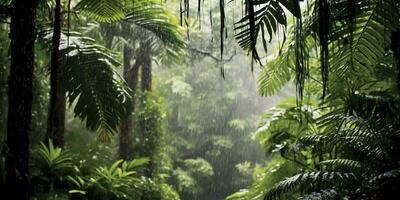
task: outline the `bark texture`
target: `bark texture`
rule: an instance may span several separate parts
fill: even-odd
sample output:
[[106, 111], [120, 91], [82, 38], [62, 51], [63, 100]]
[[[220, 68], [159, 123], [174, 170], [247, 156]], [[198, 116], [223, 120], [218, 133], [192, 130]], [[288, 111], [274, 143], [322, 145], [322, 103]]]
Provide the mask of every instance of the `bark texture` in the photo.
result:
[[[152, 70], [151, 49], [151, 42], [148, 40], [141, 43], [141, 57], [143, 62], [141, 66], [141, 90], [143, 93], [143, 95], [147, 95], [146, 93], [151, 91], [152, 87]], [[147, 177], [153, 177], [156, 168], [155, 153], [156, 146], [154, 145], [150, 145], [146, 147], [149, 149], [149, 155], [148, 155], [150, 160], [149, 162], [149, 166], [145, 173]]]
[[13, 0], [12, 7], [10, 30], [11, 47], [11, 61], [9, 85], [9, 102], [6, 145], [7, 145], [5, 165], [6, 173], [6, 195], [7, 199], [20, 200], [28, 200], [30, 184], [29, 175], [29, 136], [32, 111], [32, 83], [34, 63], [35, 20], [37, 3], [37, 0]]
[[132, 141], [133, 135], [133, 118], [132, 114], [135, 109], [135, 94], [138, 82], [138, 76], [140, 61], [138, 58], [135, 63], [131, 66], [130, 62], [133, 55], [133, 50], [129, 47], [125, 45], [123, 51], [124, 78], [127, 82], [128, 86], [131, 90], [130, 94], [132, 98], [132, 105], [129, 111], [127, 116], [121, 121], [120, 131], [119, 154], [120, 158], [126, 160], [130, 160], [134, 158], [133, 151], [133, 139]]
[[151, 91], [152, 85], [152, 69], [151, 54], [150, 41], [146, 41], [141, 44], [141, 56], [143, 60], [141, 72], [141, 88], [142, 92]]

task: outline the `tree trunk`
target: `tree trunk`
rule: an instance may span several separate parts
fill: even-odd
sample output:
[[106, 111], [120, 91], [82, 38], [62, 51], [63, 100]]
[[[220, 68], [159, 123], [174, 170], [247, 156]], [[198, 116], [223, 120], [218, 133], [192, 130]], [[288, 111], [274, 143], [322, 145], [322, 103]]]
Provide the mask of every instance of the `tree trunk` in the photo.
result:
[[37, 0], [13, 0], [12, 5], [13, 5], [11, 17], [10, 31], [11, 47], [11, 61], [9, 85], [9, 104], [7, 128], [7, 141], [6, 139], [7, 151], [5, 165], [6, 170], [7, 194], [5, 195], [7, 199], [20, 200], [29, 200], [29, 188], [30, 184], [29, 175], [29, 133], [32, 111], [32, 83], [34, 63], [35, 20], [36, 14]]
[[132, 105], [125, 119], [122, 119], [120, 129], [119, 155], [121, 159], [128, 160], [133, 159], [133, 118], [132, 113], [135, 109], [135, 94], [138, 81], [138, 75], [140, 60], [137, 59], [131, 68], [130, 62], [132, 55], [132, 49], [125, 45], [124, 47], [123, 54], [124, 76], [129, 88], [131, 89]]
[[61, 0], [56, 0], [56, 3], [54, 11], [53, 39], [52, 42], [51, 65], [50, 84], [50, 102], [48, 118], [47, 138], [52, 140], [55, 146], [60, 147], [64, 147], [65, 118], [65, 111], [66, 101], [65, 94], [64, 90], [62, 86], [62, 75], [63, 75], [61, 66], [59, 64], [59, 48], [61, 32]]
[[[152, 83], [152, 69], [151, 56], [150, 41], [146, 41], [146, 42], [141, 43], [141, 48], [142, 52], [141, 56], [143, 60], [143, 62], [141, 66], [141, 89], [144, 94], [144, 98], [147, 98], [146, 95], [147, 92], [151, 91]], [[156, 146], [152, 145], [151, 145], [146, 148], [149, 148], [149, 155], [145, 155], [148, 156], [150, 160], [149, 162], [149, 166], [145, 173], [147, 177], [152, 177], [154, 173], [155, 169], [155, 152]]]
[[141, 55], [142, 55], [143, 61], [141, 75], [141, 88], [142, 92], [151, 91], [152, 83], [152, 67], [150, 51], [150, 42], [146, 42], [142, 44], [141, 44], [143, 51]]

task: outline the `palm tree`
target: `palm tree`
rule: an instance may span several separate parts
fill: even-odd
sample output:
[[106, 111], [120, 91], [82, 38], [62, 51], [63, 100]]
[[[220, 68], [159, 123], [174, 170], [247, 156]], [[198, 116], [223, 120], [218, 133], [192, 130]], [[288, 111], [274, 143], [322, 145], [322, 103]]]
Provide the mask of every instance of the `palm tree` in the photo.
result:
[[29, 199], [29, 133], [31, 117], [32, 99], [32, 80], [34, 61], [35, 24], [36, 14], [36, 8], [39, 2], [35, 0], [27, 2], [20, 0], [12, 0], [12, 6], [10, 31], [11, 45], [11, 59], [10, 76], [8, 90], [9, 101], [6, 146], [7, 144], [7, 151], [5, 163], [6, 173], [7, 197], [18, 200], [22, 199], [27, 200]]
[[[158, 10], [155, 3], [150, 1], [134, 1], [136, 2], [124, 1], [116, 2], [107, 0], [101, 1], [82, 0], [76, 5], [75, 10], [80, 11], [81, 14], [92, 18], [103, 23], [120, 21], [125, 18], [128, 22], [153, 32], [163, 32], [163, 34], [157, 33], [162, 37], [161, 41], [170, 46], [164, 51], [168, 52], [175, 47], [182, 48], [182, 42], [174, 33], [176, 27], [169, 25], [168, 14], [163, 10]], [[57, 17], [54, 24], [53, 45], [52, 77], [49, 119], [48, 137], [56, 139], [55, 144], [61, 146], [63, 144], [65, 109], [65, 94], [64, 89], [67, 93], [69, 88], [62, 88], [60, 83], [56, 83], [61, 81], [61, 69], [66, 67], [56, 62], [57, 58], [56, 48], [57, 44], [56, 30], [60, 29]], [[124, 122], [121, 126], [127, 131], [121, 131], [123, 137], [121, 139], [121, 157], [127, 159], [130, 157], [127, 153], [131, 139], [129, 139], [131, 132], [132, 126]], [[124, 75], [129, 87], [133, 91], [137, 82], [134, 77], [138, 75], [138, 67], [142, 61], [137, 61], [133, 66], [132, 70], [128, 70]], [[111, 127], [119, 123], [121, 116], [116, 116], [116, 120], [111, 120], [112, 117], [101, 119], [100, 114], [108, 111], [96, 111], [97, 107], [89, 109], [98, 113], [98, 120], [103, 120], [102, 123], [107, 125], [98, 127], [107, 127], [105, 130], [114, 132], [115, 128]], [[123, 52], [124, 69], [128, 69], [131, 55], [129, 52], [132, 52], [127, 44]], [[107, 45], [110, 49], [113, 36], [111, 36], [111, 39], [107, 40]], [[134, 105], [126, 108], [128, 113], [134, 110]], [[81, 112], [78, 116], [82, 114], [81, 118], [86, 118], [87, 112]], [[64, 82], [70, 81], [67, 76], [62, 78]], [[115, 98], [118, 99], [121, 94], [116, 92]], [[119, 102], [119, 104], [109, 105], [117, 107], [123, 102]], [[122, 112], [113, 112], [116, 115], [124, 113]], [[85, 106], [94, 106], [97, 104], [89, 104]], [[130, 35], [123, 35], [128, 39]], [[128, 92], [133, 96], [135, 92]], [[168, 55], [172, 55], [176, 56], [176, 54], [169, 53]], [[124, 25], [124, 27], [130, 29], [129, 26]], [[101, 122], [93, 122], [99, 125]], [[103, 101], [105, 106], [105, 100], [97, 99]], [[62, 70], [68, 71], [67, 68]], [[95, 125], [90, 128], [95, 128]]]
[[[124, 78], [130, 90], [130, 94], [132, 98], [132, 106], [129, 108], [128, 115], [122, 120], [120, 128], [120, 145], [119, 152], [120, 158], [128, 160], [133, 158], [132, 136], [133, 130], [133, 119], [131, 114], [135, 109], [135, 102], [136, 90], [139, 78], [139, 68], [142, 68], [142, 81], [143, 89], [148, 90], [151, 88], [151, 68], [152, 58], [157, 58], [162, 63], [174, 62], [178, 58], [178, 54], [181, 53], [184, 47], [183, 34], [181, 28], [177, 25], [177, 21], [161, 4], [151, 1], [137, 1], [133, 2], [127, 1], [123, 1], [126, 18], [121, 24], [114, 25], [102, 23], [101, 26], [108, 47], [111, 47], [113, 39], [117, 36], [125, 39], [125, 42], [123, 46]], [[82, 13], [99, 21], [108, 23], [107, 18], [114, 15], [117, 19], [119, 15], [115, 10], [106, 11], [97, 6], [90, 4], [90, 0], [85, 0], [76, 6]]]
[[[63, 86], [64, 82], [70, 81], [63, 76], [65, 70], [63, 65], [60, 64], [59, 51], [61, 32], [61, 23], [63, 16], [61, 9], [62, 5], [60, 0], [56, 0], [54, 6], [54, 14], [53, 27], [52, 42], [51, 63], [50, 84], [51, 88], [50, 93], [50, 101], [48, 119], [47, 136], [46, 138], [52, 139], [55, 145], [59, 147], [63, 147], [64, 145], [65, 119], [66, 99], [66, 90]], [[96, 6], [99, 6], [103, 9], [108, 9], [107, 5], [98, 2]], [[115, 20], [115, 18], [109, 16], [104, 18], [110, 20]]]

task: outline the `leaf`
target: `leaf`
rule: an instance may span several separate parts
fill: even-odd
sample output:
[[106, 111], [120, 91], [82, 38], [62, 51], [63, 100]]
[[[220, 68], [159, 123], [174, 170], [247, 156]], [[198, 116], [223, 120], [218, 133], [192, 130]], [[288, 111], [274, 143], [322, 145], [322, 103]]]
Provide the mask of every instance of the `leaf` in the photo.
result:
[[97, 45], [93, 39], [83, 36], [78, 33], [71, 33], [68, 42], [66, 37], [63, 33], [60, 42], [60, 64], [64, 69], [64, 87], [68, 97], [69, 105], [74, 107], [74, 111], [75, 115], [84, 121], [86, 121], [86, 125], [89, 129], [97, 131], [103, 140], [107, 140], [110, 136], [116, 132], [121, 118], [125, 116], [130, 105], [130, 96], [127, 91], [125, 83], [115, 70], [120, 64], [114, 57], [114, 53], [100, 45]]
[[122, 5], [121, 1], [109, 0], [80, 0], [74, 9], [80, 11], [80, 13], [89, 17], [93, 18], [98, 21], [103, 22], [114, 22], [120, 20], [121, 20], [125, 17], [124, 10], [123, 11], [124, 6]]

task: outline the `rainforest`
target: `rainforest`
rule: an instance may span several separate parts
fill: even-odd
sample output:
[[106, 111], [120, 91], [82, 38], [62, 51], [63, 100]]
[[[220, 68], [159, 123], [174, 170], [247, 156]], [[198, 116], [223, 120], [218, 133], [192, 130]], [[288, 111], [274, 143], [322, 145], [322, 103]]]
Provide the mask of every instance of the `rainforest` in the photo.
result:
[[6, 200], [365, 200], [399, 200], [400, 180], [400, 0], [0, 0], [0, 198]]

